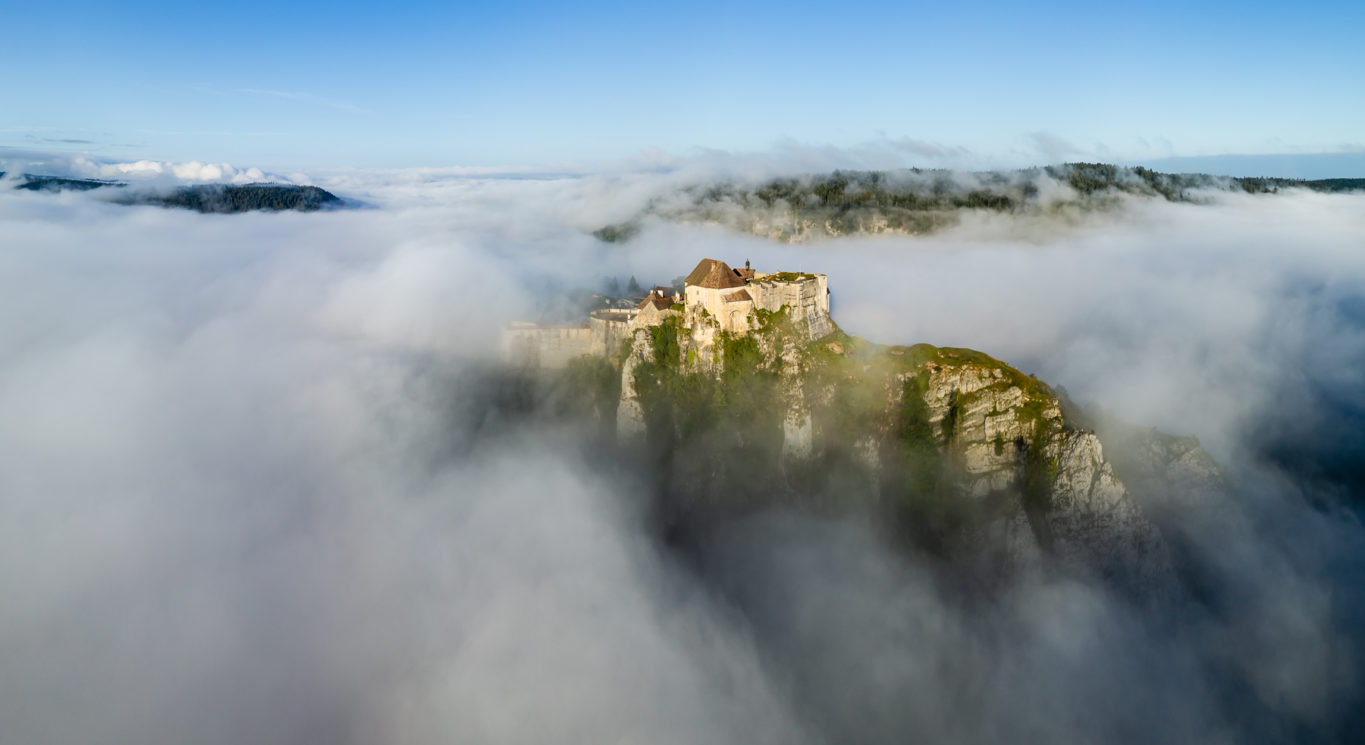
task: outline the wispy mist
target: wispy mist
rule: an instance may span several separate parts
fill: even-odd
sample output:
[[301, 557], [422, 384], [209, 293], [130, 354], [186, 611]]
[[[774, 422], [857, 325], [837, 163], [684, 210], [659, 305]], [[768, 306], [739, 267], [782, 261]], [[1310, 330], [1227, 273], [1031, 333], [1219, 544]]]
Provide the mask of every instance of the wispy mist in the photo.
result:
[[[107, 204], [81, 194], [0, 193], [0, 625], [0, 721], [14, 742], [671, 742], [1326, 741], [1359, 735], [1364, 536], [1348, 504], [1358, 505], [1365, 281], [1361, 196], [1230, 196], [1200, 207], [1135, 200], [1119, 212], [1063, 222], [982, 215], [936, 237], [847, 239], [794, 247], [708, 228], [651, 224], [629, 244], [603, 245], [586, 233], [673, 189], [677, 174], [533, 180], [336, 175], [377, 210], [220, 216]], [[529, 314], [544, 294], [621, 275], [664, 284], [705, 256], [829, 274], [835, 319], [849, 332], [887, 343], [924, 342], [984, 349], [1131, 423], [1195, 435], [1230, 469], [1227, 487], [1195, 503], [1148, 503], [1159, 525], [1191, 554], [1200, 593], [1154, 608], [1112, 592], [1098, 577], [1027, 575], [987, 590], [958, 587], [940, 568], [885, 544], [873, 526], [790, 514], [755, 515], [678, 552], [646, 529], [647, 483], [630, 464], [602, 464], [569, 423], [494, 426], [479, 375], [495, 359], [500, 324]]]

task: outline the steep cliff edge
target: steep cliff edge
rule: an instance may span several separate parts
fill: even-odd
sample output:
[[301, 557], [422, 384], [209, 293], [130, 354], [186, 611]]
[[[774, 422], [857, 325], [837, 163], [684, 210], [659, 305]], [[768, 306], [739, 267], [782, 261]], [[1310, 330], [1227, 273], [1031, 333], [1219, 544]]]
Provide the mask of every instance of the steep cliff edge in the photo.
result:
[[826, 511], [872, 510], [914, 543], [942, 553], [1014, 569], [1055, 560], [1118, 576], [1137, 586], [1159, 584], [1171, 569], [1163, 541], [1115, 473], [1096, 434], [1065, 418], [1057, 394], [1043, 383], [981, 353], [966, 349], [880, 346], [836, 332], [814, 341], [784, 312], [762, 314], [758, 328], [748, 334], [702, 333], [675, 320], [637, 331], [620, 357], [621, 396], [616, 413], [618, 437], [644, 446], [669, 497], [667, 520], [699, 524], [737, 512], [779, 505]]

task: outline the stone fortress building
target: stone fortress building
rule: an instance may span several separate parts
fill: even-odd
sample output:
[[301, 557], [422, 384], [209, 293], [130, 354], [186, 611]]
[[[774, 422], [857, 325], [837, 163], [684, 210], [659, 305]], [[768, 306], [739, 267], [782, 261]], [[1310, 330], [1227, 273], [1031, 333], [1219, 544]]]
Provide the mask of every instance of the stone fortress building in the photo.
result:
[[508, 362], [527, 367], [558, 368], [581, 356], [607, 356], [618, 352], [623, 341], [632, 337], [636, 331], [661, 323], [670, 316], [680, 315], [683, 323], [701, 342], [712, 342], [718, 330], [742, 335], [756, 326], [756, 310], [776, 312], [786, 307], [793, 321], [807, 329], [814, 340], [835, 331], [829, 315], [829, 289], [826, 275], [794, 272], [763, 273], [750, 268], [747, 261], [744, 269], [734, 269], [722, 261], [703, 258], [685, 279], [682, 294], [665, 287], [656, 287], [632, 309], [603, 309], [590, 312], [587, 324], [563, 325], [514, 324], [504, 331], [504, 357]]

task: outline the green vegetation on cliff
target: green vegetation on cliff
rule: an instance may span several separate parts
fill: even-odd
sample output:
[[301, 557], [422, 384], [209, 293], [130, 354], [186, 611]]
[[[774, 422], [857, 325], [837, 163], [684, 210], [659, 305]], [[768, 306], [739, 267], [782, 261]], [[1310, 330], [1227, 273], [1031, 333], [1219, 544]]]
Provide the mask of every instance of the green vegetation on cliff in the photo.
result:
[[[879, 486], [878, 495], [891, 520], [917, 544], [938, 551], [951, 551], [957, 540], [985, 520], [998, 518], [1017, 502], [1030, 512], [1030, 522], [1041, 520], [1050, 507], [1047, 497], [1056, 469], [1048, 470], [1043, 442], [1065, 424], [1045, 416], [1056, 403], [1056, 396], [1046, 384], [976, 350], [919, 344], [907, 347], [878, 345], [840, 333], [812, 343], [808, 388], [821, 471], [838, 473], [862, 467]], [[1017, 388], [1019, 400], [1008, 412], [1021, 434], [1006, 441], [999, 431], [974, 443], [963, 430], [969, 411], [977, 409], [985, 396], [1003, 396]], [[980, 446], [1012, 473], [1017, 495], [991, 493], [977, 500], [962, 497], [978, 474], [968, 472], [965, 452], [972, 445]], [[969, 389], [951, 382], [953, 376], [977, 376], [976, 387]], [[1044, 459], [1042, 469], [1030, 468], [1030, 455]], [[937, 412], [930, 407], [930, 399], [937, 401]]]
[[717, 349], [718, 373], [704, 368], [677, 315], [648, 330], [652, 356], [636, 367], [633, 381], [644, 416], [648, 449], [657, 464], [655, 471], [687, 509], [716, 509], [726, 502], [738, 508], [757, 503], [757, 496], [773, 488], [762, 476], [780, 473], [783, 409], [779, 391], [780, 361], [764, 356], [756, 335], [739, 336], [721, 333]]
[[[936, 552], [952, 552], [977, 526], [1021, 509], [1042, 526], [1051, 507], [1049, 494], [1057, 465], [1048, 459], [1048, 444], [1064, 427], [1054, 392], [1044, 384], [978, 351], [921, 344], [907, 347], [878, 345], [838, 332], [812, 342], [783, 313], [758, 312], [758, 327], [745, 335], [715, 331], [696, 337], [678, 314], [642, 331], [614, 359], [582, 360], [557, 375], [585, 415], [615, 424], [616, 398], [628, 384], [638, 404], [644, 432], [639, 453], [663, 498], [661, 520], [672, 526], [694, 525], [759, 508], [796, 505], [819, 511], [870, 510], [884, 514], [882, 522], [912, 544]], [[994, 416], [993, 433], [982, 431], [982, 419]], [[991, 484], [980, 497], [983, 478]]]
[[951, 414], [941, 420], [948, 452], [942, 451], [934, 435], [929, 409], [925, 402], [925, 382], [921, 376], [912, 376], [905, 379], [895, 425], [893, 447], [882, 446], [886, 464], [883, 468], [883, 494], [892, 506], [901, 529], [910, 532], [921, 544], [940, 550], [970, 519], [970, 504], [957, 496], [957, 465], [952, 455]]
[[614, 431], [615, 409], [620, 397], [621, 379], [619, 369], [612, 361], [604, 358], [584, 356], [570, 361], [561, 375], [561, 383], [566, 390], [562, 400], [578, 414], [596, 419]]

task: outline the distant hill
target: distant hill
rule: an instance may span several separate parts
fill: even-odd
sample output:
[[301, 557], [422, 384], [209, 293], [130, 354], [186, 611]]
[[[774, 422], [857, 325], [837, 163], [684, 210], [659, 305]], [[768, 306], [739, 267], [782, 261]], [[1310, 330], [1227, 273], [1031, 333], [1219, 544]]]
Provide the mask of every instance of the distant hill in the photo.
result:
[[920, 234], [933, 232], [956, 224], [966, 210], [1019, 214], [1069, 210], [1090, 211], [1116, 207], [1125, 196], [1159, 198], [1174, 202], [1206, 201], [1212, 192], [1276, 193], [1283, 189], [1305, 189], [1320, 192], [1365, 191], [1365, 179], [1327, 179], [1310, 181], [1281, 178], [1236, 178], [1197, 174], [1167, 174], [1144, 168], [1095, 163], [1074, 163], [1010, 172], [960, 172], [913, 169], [894, 171], [836, 171], [830, 174], [770, 180], [757, 185], [726, 183], [696, 185], [653, 200], [639, 214], [624, 222], [606, 225], [593, 233], [606, 242], [629, 241], [646, 217], [684, 223], [712, 223], [782, 241], [797, 242], [823, 236], [882, 233]]
[[[93, 179], [77, 179], [58, 177], [21, 174], [19, 183], [13, 188], [22, 190], [56, 192], [71, 190], [78, 191], [85, 191], [105, 187], [122, 187], [128, 185], [124, 182]], [[0, 171], [0, 179], [4, 178], [6, 174]]]
[[226, 185], [220, 183], [180, 187], [169, 193], [130, 194], [128, 198], [114, 200], [129, 204], [152, 204], [165, 207], [187, 208], [203, 213], [236, 213], [252, 211], [282, 211], [289, 210], [309, 212], [341, 206], [341, 200], [330, 192], [315, 186], [268, 184]]
[[344, 202], [332, 193], [316, 186], [260, 183], [242, 185], [204, 184], [177, 187], [170, 191], [139, 191], [129, 188], [128, 182], [21, 174], [16, 189], [47, 192], [82, 191], [104, 188], [127, 190], [110, 199], [115, 203], [150, 205], [191, 209], [203, 213], [236, 213], [252, 211], [317, 211], [341, 206]]

